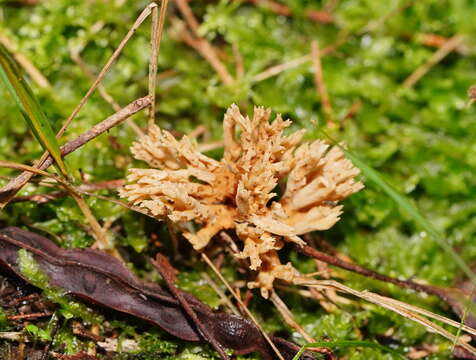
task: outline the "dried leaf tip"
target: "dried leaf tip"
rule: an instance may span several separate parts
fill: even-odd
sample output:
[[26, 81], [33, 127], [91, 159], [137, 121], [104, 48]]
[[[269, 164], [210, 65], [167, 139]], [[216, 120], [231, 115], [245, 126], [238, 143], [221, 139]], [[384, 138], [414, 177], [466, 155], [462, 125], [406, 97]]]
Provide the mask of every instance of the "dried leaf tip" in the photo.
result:
[[[136, 206], [143, 208], [159, 220], [167, 217], [178, 223], [193, 221], [201, 227], [196, 233], [185, 231], [184, 235], [197, 251], [203, 249], [219, 231], [233, 228], [243, 244], [242, 251], [235, 256], [250, 260], [250, 269], [259, 271], [256, 280], [248, 284], [252, 288], [260, 288], [263, 296], [267, 297], [275, 279], [291, 282], [299, 273], [289, 264], [282, 265], [277, 254], [286, 242], [305, 244], [299, 236], [312, 231], [329, 229], [338, 221], [342, 212], [342, 207], [338, 202], [363, 188], [363, 183], [354, 180], [359, 172], [338, 147], [332, 147], [321, 140], [300, 144], [304, 130], [287, 135], [283, 131], [292, 123], [279, 115], [270, 123], [271, 110], [256, 106], [252, 118], [242, 115], [237, 105], [231, 105], [224, 117], [224, 155], [221, 161], [214, 160], [199, 152], [187, 136], [178, 141], [168, 132], [152, 125], [147, 135], [133, 145], [131, 149], [136, 158], [147, 162], [152, 169], [130, 169], [127, 179], [129, 183], [120, 190], [120, 195]], [[284, 191], [281, 197], [274, 192], [279, 183], [284, 185]]]

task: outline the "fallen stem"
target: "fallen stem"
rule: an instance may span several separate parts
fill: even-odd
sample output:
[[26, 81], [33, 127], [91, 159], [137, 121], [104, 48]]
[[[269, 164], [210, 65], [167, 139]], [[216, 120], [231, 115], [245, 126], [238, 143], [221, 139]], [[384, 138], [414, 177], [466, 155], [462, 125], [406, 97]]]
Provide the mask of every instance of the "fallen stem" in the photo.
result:
[[284, 360], [284, 358], [274, 343], [254, 316], [240, 298], [235, 292], [230, 285], [208, 257], [206, 254], [202, 253], [201, 256], [202, 258], [218, 277], [227, 288], [236, 300], [244, 310], [248, 316], [258, 328], [277, 356], [280, 360]]
[[303, 246], [295, 246], [295, 248], [298, 252], [329, 264], [361, 275], [392, 284], [405, 288], [437, 296], [441, 298], [443, 294], [441, 290], [433, 286], [421, 284], [410, 280], [403, 280], [395, 278], [382, 274], [373, 271], [358, 265], [344, 261], [336, 257], [326, 254], [307, 245]]
[[164, 256], [158, 253], [155, 260], [151, 259], [151, 262], [164, 280], [167, 286], [170, 291], [180, 304], [180, 305], [193, 322], [198, 329], [202, 337], [212, 345], [215, 350], [219, 353], [222, 359], [229, 360], [228, 356], [214, 337], [209, 335], [206, 326], [200, 320], [190, 304], [186, 300], [181, 292], [175, 287], [172, 274], [173, 270]]
[[[150, 105], [151, 101], [150, 97], [147, 96], [136, 100], [117, 112], [96, 125], [75, 139], [71, 140], [61, 147], [61, 154], [63, 157], [69, 154], [106, 131], [119, 124], [134, 114]], [[11, 181], [0, 190], [0, 201], [5, 201], [5, 199], [12, 199], [21, 186], [30, 180], [34, 173], [25, 171], [11, 180]], [[53, 164], [54, 160], [50, 155], [44, 161], [37, 169], [44, 170]]]
[[[110, 57], [87, 92], [72, 112], [56, 135], [56, 138], [60, 138], [63, 135], [67, 128], [93, 93], [119, 56], [126, 44], [136, 31], [137, 29], [150, 14], [153, 8], [158, 6], [156, 3], [151, 3], [144, 9], [128, 32]], [[8, 203], [16, 194], [31, 178], [34, 175], [30, 173], [24, 173], [14, 179], [16, 183], [10, 183], [1, 189], [0, 190], [0, 208], [5, 207]], [[43, 166], [45, 161], [50, 158], [48, 152], [45, 152], [35, 164], [36, 167], [45, 169]]]
[[410, 88], [414, 86], [430, 69], [438, 63], [450, 53], [461, 45], [463, 41], [461, 36], [455, 35], [447, 41], [429, 58], [427, 62], [423, 64], [419, 67], [411, 74], [406, 78], [402, 85], [403, 87]]
[[[102, 249], [109, 251], [111, 254], [120, 259], [120, 255], [115, 248], [111, 247], [106, 233], [93, 214], [90, 208], [81, 196], [81, 194], [66, 180], [40, 169], [27, 165], [10, 162], [0, 161], [0, 167], [10, 168], [48, 177], [53, 179], [63, 187], [73, 198], [84, 215], [91, 228], [96, 239], [96, 244]], [[51, 158], [51, 165], [55, 161]]]
[[152, 11], [152, 19], [151, 58], [149, 68], [149, 95], [151, 98], [151, 105], [149, 109], [149, 121], [148, 125], [149, 127], [153, 125], [155, 121], [156, 95], [155, 96], [157, 80], [158, 59], [160, 51], [161, 40], [162, 36], [168, 2], [168, 0], [161, 0], [160, 14], [155, 6]]

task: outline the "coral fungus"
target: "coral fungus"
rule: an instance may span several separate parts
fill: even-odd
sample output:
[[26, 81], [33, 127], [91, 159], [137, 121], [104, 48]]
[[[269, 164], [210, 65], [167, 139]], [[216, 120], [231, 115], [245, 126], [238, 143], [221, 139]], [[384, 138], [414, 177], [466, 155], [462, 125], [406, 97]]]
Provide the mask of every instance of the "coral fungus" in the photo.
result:
[[[179, 142], [170, 133], [155, 126], [149, 129], [149, 133], [130, 148], [136, 158], [147, 162], [153, 169], [129, 169], [128, 183], [119, 194], [133, 204], [142, 208], [158, 219], [168, 218], [174, 222], [180, 223], [192, 221], [201, 226], [197, 232], [184, 231], [184, 235], [197, 251], [206, 247], [214, 235], [224, 229], [234, 229], [243, 246], [237, 257], [250, 260], [250, 269], [258, 271], [257, 279], [247, 285], [253, 288], [260, 288], [263, 296], [267, 297], [275, 278], [291, 282], [298, 274], [290, 263], [283, 265], [278, 256], [278, 252], [286, 242], [305, 244], [299, 236], [312, 231], [329, 229], [338, 221], [342, 211], [339, 201], [363, 188], [363, 184], [353, 179], [360, 173], [337, 147], [332, 147], [321, 140], [300, 144], [304, 130], [287, 135], [282, 133], [292, 123], [278, 115], [274, 121], [269, 122], [271, 111], [257, 106], [252, 118], [242, 115], [236, 105], [231, 105], [224, 117], [224, 155], [221, 161], [214, 160], [199, 152], [186, 135]], [[279, 185], [284, 186], [281, 197], [275, 191]]]

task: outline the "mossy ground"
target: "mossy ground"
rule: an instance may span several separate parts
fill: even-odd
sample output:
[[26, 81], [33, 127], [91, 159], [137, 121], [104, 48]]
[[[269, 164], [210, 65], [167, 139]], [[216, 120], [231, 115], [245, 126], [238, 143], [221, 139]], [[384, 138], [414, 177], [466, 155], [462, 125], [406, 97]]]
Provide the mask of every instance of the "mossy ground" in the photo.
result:
[[[209, 141], [221, 139], [224, 109], [234, 101], [250, 113], [253, 105], [267, 106], [293, 120], [295, 128], [307, 128], [307, 138], [321, 137], [317, 127], [325, 125], [322, 107], [315, 89], [311, 64], [307, 63], [258, 83], [253, 76], [270, 67], [309, 53], [311, 39], [318, 39], [322, 48], [333, 43], [346, 33], [350, 34], [344, 44], [322, 60], [324, 77], [340, 130], [332, 133], [383, 174], [401, 191], [409, 196], [424, 214], [469, 264], [476, 258], [476, 140], [475, 109], [465, 109], [467, 88], [476, 82], [474, 42], [476, 3], [462, 0], [428, 0], [415, 2], [386, 19], [372, 31], [360, 31], [365, 25], [377, 21], [406, 3], [402, 1], [333, 0], [326, 1], [282, 0], [294, 12], [290, 17], [279, 16], [265, 8], [235, 1], [198, 1], [191, 4], [202, 23], [200, 33], [221, 48], [223, 60], [231, 74], [235, 75], [235, 61], [231, 44], [235, 45], [243, 59], [245, 75], [232, 86], [225, 86], [206, 61], [193, 50], [173, 37], [168, 18], [159, 61], [159, 71], [175, 70], [159, 80], [157, 122], [164, 128], [186, 133], [200, 125], [207, 126]], [[148, 1], [54, 1], [44, 0], [34, 7], [20, 6], [10, 2], [0, 2], [0, 30], [51, 81], [51, 91], [34, 87], [54, 128], [58, 129], [91, 84], [70, 57], [70, 49], [84, 43], [83, 59], [97, 73]], [[366, 189], [346, 200], [344, 217], [334, 229], [318, 234], [359, 264], [389, 275], [415, 279], [437, 285], [450, 285], [458, 275], [457, 267], [449, 256], [386, 196], [369, 183]], [[437, 344], [439, 351], [428, 358], [448, 359], [451, 344], [417, 325], [385, 310], [359, 301], [328, 314], [314, 302], [283, 293], [283, 297], [300, 323], [316, 339], [359, 339], [387, 341], [402, 350], [425, 344]], [[84, 229], [85, 219], [72, 199], [64, 198], [39, 206], [32, 203], [13, 204], [0, 213], [1, 224], [21, 226], [46, 233], [65, 247], [87, 247], [94, 241]], [[84, 173], [91, 182], [123, 178], [127, 168], [136, 165], [128, 149], [136, 135], [125, 125], [121, 125], [70, 155], [65, 161], [77, 180]], [[171, 248], [165, 227], [108, 202], [89, 197], [88, 202], [97, 218], [110, 222], [121, 230], [113, 233], [115, 242], [129, 253], [130, 265], [146, 277], [150, 270], [141, 254], [156, 251], [148, 235], [155, 231], [167, 250]], [[104, 81], [106, 88], [120, 104], [124, 105], [147, 93], [149, 26], [147, 21], [125, 49], [124, 54]], [[26, 163], [39, 157], [42, 151], [4, 89], [0, 88], [0, 159]], [[141, 355], [143, 359], [165, 358], [195, 359], [212, 356], [206, 347], [204, 354], [196, 344], [186, 345], [132, 319], [121, 320], [114, 314], [102, 315], [126, 337], [136, 338], [149, 350]], [[402, 87], [403, 80], [436, 51], [420, 41], [425, 33], [446, 36], [464, 35], [465, 53], [453, 52], [434, 67], [411, 89]], [[360, 289], [369, 289], [451, 316], [447, 309], [434, 299], [342, 272], [345, 284]], [[112, 113], [110, 106], [95, 93], [68, 130], [66, 138], [71, 139]], [[200, 272], [207, 269], [198, 263], [182, 264], [181, 284], [211, 304], [217, 301], [215, 293], [200, 280]], [[255, 296], [250, 306], [267, 330], [292, 333], [269, 305]], [[320, 24], [305, 18], [305, 10], [323, 8], [335, 3], [333, 24]], [[337, 353], [353, 359], [390, 359], [391, 355], [372, 349], [348, 349]], [[71, 345], [70, 352], [87, 346], [86, 342], [72, 335], [66, 323], [57, 336]], [[290, 258], [303, 270], [314, 271], [314, 263], [291, 254]], [[232, 263], [225, 263], [224, 274], [231, 280], [243, 276], [234, 272]], [[11, 328], [0, 311], [0, 331]], [[144, 112], [134, 117], [138, 124], [145, 127], [146, 117]], [[37, 186], [28, 185], [22, 194], [38, 193]], [[355, 103], [359, 108], [353, 116], [346, 116]], [[299, 335], [293, 334], [295, 341], [303, 342]], [[11, 171], [1, 170], [1, 175], [11, 175]]]

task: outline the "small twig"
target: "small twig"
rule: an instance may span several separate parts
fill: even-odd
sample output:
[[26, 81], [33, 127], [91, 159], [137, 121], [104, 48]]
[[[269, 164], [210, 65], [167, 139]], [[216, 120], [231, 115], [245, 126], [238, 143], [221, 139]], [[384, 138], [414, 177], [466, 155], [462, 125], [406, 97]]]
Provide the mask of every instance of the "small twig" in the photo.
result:
[[319, 251], [309, 246], [305, 245], [306, 246], [295, 246], [296, 250], [301, 253], [332, 265], [361, 275], [392, 284], [405, 288], [441, 297], [441, 292], [435, 287], [414, 282], [410, 280], [402, 280], [378, 273], [355, 264], [344, 261], [338, 258]]
[[220, 272], [216, 268], [213, 263], [206, 254], [202, 253], [202, 258], [218, 277], [227, 288], [249, 317], [258, 328], [277, 356], [280, 360], [284, 360], [283, 356], [279, 350], [251, 312], [245, 305], [239, 296], [235, 292], [231, 286], [226, 280]]
[[380, 18], [376, 20], [370, 21], [359, 31], [358, 30], [357, 35], [361, 35], [367, 32], [371, 32], [375, 30], [381, 26], [385, 23], [391, 18], [395, 16], [409, 7], [412, 6], [415, 1], [416, 0], [410, 0], [392, 10], [391, 11]]
[[39, 312], [41, 313], [37, 313], [23, 314], [10, 316], [6, 317], [10, 320], [20, 320], [33, 319], [50, 316], [54, 313], [50, 312]]
[[91, 331], [89, 331], [85, 329], [82, 323], [76, 321], [76, 322], [73, 323], [72, 328], [72, 333], [96, 342], [103, 341], [104, 341], [104, 337], [96, 334]]
[[218, 286], [210, 277], [207, 273], [203, 272], [201, 275], [205, 280], [213, 289], [218, 295], [224, 304], [226, 304], [232, 312], [236, 315], [240, 315], [240, 313], [236, 307], [229, 299], [225, 294]]
[[163, 255], [157, 253], [156, 260], [151, 259], [151, 262], [160, 274], [166, 283], [168, 288], [197, 327], [200, 333], [205, 340], [209, 342], [220, 355], [222, 359], [229, 360], [229, 358], [222, 347], [213, 336], [209, 336], [206, 325], [202, 323], [193, 309], [190, 305], [185, 299], [180, 291], [175, 287], [173, 279], [173, 275], [170, 274], [171, 266]]
[[48, 202], [54, 200], [61, 198], [67, 195], [67, 193], [63, 191], [54, 191], [49, 193], [41, 194], [35, 194], [24, 196], [17, 196], [11, 199], [9, 203], [27, 202], [29, 201], [34, 202], [38, 204], [43, 204]]
[[[284, 71], [292, 69], [312, 61], [312, 54], [307, 54], [302, 56], [284, 63], [273, 66], [255, 75], [252, 80], [255, 82], [259, 82], [275, 76], [279, 74]], [[346, 33], [339, 38], [336, 42], [322, 49], [320, 52], [321, 57], [330, 54], [347, 41], [350, 34]]]
[[[431, 331], [437, 333], [451, 341], [456, 341], [459, 345], [476, 356], [476, 348], [475, 348], [459, 339], [447, 330], [420, 315], [425, 311], [421, 309], [417, 312], [409, 305], [390, 298], [386, 297], [367, 291], [358, 291], [332, 280], [310, 281], [303, 278], [300, 282], [297, 278], [294, 283], [310, 287], [323, 288], [333, 288], [340, 292], [347, 293], [360, 298], [377, 305], [392, 311], [404, 317], [424, 326]], [[449, 319], [445, 319], [445, 323], [449, 324], [453, 322]], [[455, 322], [458, 328], [461, 324]], [[473, 334], [476, 330], [470, 328]], [[433, 319], [436, 314], [433, 314]]]
[[[432, 33], [418, 33], [412, 38], [417, 42], [422, 44], [425, 46], [435, 48], [440, 48], [446, 44], [452, 37], [447, 37]], [[454, 51], [462, 55], [467, 55], [469, 50], [463, 42], [461, 45], [457, 47]]]
[[200, 25], [197, 19], [193, 13], [193, 12], [188, 4], [187, 0], [176, 0], [175, 2], [179, 10], [182, 15], [195, 36], [199, 37], [199, 33], [198, 33]]
[[259, 73], [253, 77], [253, 82], [259, 82], [275, 76], [279, 74], [284, 71], [292, 69], [309, 62], [313, 59], [310, 53], [300, 57], [281, 64], [276, 65], [269, 68]]
[[442, 46], [429, 58], [427, 62], [423, 64], [419, 67], [411, 74], [406, 78], [402, 85], [403, 87], [410, 88], [414, 86], [429, 70], [443, 59], [450, 53], [457, 48], [462, 44], [462, 36], [456, 35], [451, 38]]
[[[122, 110], [110, 116], [87, 131], [75, 139], [71, 140], [61, 147], [61, 153], [63, 157], [69, 154], [106, 131], [119, 124], [134, 114], [150, 105], [151, 101], [150, 97], [147, 96], [136, 100], [122, 109]], [[14, 196], [14, 195], [23, 184], [29, 181], [34, 174], [27, 172], [23, 172], [23, 173], [14, 178], [0, 190], [0, 201]], [[53, 164], [53, 158], [49, 155], [38, 169], [44, 170]]]
[[155, 122], [156, 100], [156, 90], [157, 78], [158, 60], [160, 49], [161, 41], [167, 8], [168, 0], [162, 0], [160, 8], [160, 16], [156, 7], [154, 7], [152, 11], [151, 50], [151, 59], [149, 69], [149, 95], [151, 98], [152, 103], [149, 109], [149, 120], [148, 127], [152, 126]]
[[[67, 192], [63, 191], [54, 191], [49, 193], [41, 194], [35, 194], [23, 196], [18, 196], [13, 198], [10, 203], [31, 201], [36, 203], [41, 204], [67, 196]], [[95, 191], [113, 189], [117, 189], [125, 184], [125, 180], [121, 179], [117, 180], [114, 180], [96, 183], [88, 183], [79, 185], [77, 188], [80, 192], [89, 191]]]
[[245, 73], [243, 56], [242, 55], [239, 49], [239, 48], [238, 44], [234, 43], [233, 42], [232, 47], [233, 55], [235, 60], [236, 74], [236, 78], [241, 80], [242, 79], [243, 79]]
[[188, 0], [176, 0], [176, 4], [192, 33], [183, 27], [181, 35], [183, 41], [188, 45], [193, 48], [204, 58], [208, 61], [225, 85], [231, 85], [234, 83], [234, 79], [229, 73], [227, 69], [220, 60], [215, 49], [207, 40], [200, 36], [198, 32], [199, 24], [192, 11], [187, 1]]
[[285, 321], [295, 330], [301, 334], [305, 340], [309, 343], [315, 342], [315, 339], [313, 338], [298, 324], [293, 315], [282, 299], [280, 298], [274, 290], [272, 289], [270, 299], [273, 303]]
[[[93, 81], [95, 80], [95, 76], [88, 68], [87, 64], [84, 62], [79, 53], [72, 51], [71, 56], [72, 60], [77, 64], [86, 77]], [[122, 107], [121, 107], [107, 91], [105, 87], [100, 83], [97, 88], [100, 95], [107, 103], [111, 105], [111, 106], [115, 112], [120, 111]], [[131, 118], [126, 119], [126, 123], [139, 137], [144, 136], [144, 132], [142, 130]]]
[[[68, 181], [45, 171], [32, 166], [10, 162], [0, 161], [0, 167], [10, 168], [30, 172], [34, 174], [45, 176], [53, 179], [65, 189], [73, 198], [82, 212], [93, 231], [96, 241], [95, 245], [108, 251], [117, 258], [121, 259], [120, 255], [116, 249], [110, 246], [106, 232], [102, 228], [97, 220], [94, 216], [90, 208], [81, 196], [81, 193], [76, 190]], [[51, 156], [51, 165], [54, 161]]]
[[317, 40], [313, 40], [311, 43], [311, 48], [312, 60], [314, 71], [314, 78], [315, 84], [317, 91], [322, 103], [323, 109], [328, 126], [333, 128], [337, 126], [337, 125], [334, 121], [333, 111], [328, 94], [326, 86], [324, 80], [321, 62], [321, 52]]
[[51, 88], [51, 85], [47, 79], [35, 66], [27, 57], [17, 51], [15, 51], [15, 47], [10, 39], [4, 34], [0, 32], [0, 41], [5, 47], [12, 55], [15, 60], [21, 65], [26, 72], [37, 85], [42, 88], [49, 89]]
[[[110, 69], [130, 39], [142, 23], [150, 14], [152, 8], [157, 7], [157, 4], [151, 3], [144, 9], [137, 19], [104, 66], [96, 79], [87, 92], [72, 112], [56, 135], [59, 139], [64, 133], [72, 121], [76, 116], [102, 80]], [[15, 196], [18, 191], [29, 181], [33, 174], [23, 172], [22, 177], [15, 178], [15, 187], [11, 187], [12, 183], [7, 184], [4, 188], [0, 189], [0, 209], [6, 206], [11, 198]], [[51, 158], [48, 152], [45, 152], [39, 160], [35, 163], [35, 167], [41, 168], [48, 157]]]
[[[284, 16], [292, 16], [292, 10], [288, 7], [275, 1], [269, 0], [243, 0], [241, 1], [259, 5], [263, 5], [276, 14]], [[307, 10], [304, 14], [307, 19], [325, 24], [328, 24], [334, 22], [334, 18], [332, 14], [328, 11], [322, 10]]]

